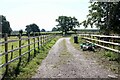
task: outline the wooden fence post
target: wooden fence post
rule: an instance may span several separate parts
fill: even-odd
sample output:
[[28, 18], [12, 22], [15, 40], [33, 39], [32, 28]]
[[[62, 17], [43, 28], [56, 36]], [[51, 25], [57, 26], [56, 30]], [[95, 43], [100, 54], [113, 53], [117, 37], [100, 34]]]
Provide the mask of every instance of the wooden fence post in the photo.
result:
[[44, 45], [46, 42], [46, 35], [45, 33], [44, 40]]
[[[100, 39], [97, 35], [97, 40], [100, 40]], [[97, 44], [101, 43], [98, 41]]]
[[[11, 52], [11, 61], [13, 57], [13, 52]], [[11, 47], [12, 51], [13, 49], [13, 44]]]
[[46, 42], [46, 35], [45, 33], [44, 40], [44, 45]]
[[[8, 52], [7, 54], [8, 50], [8, 41], [7, 43], [8, 38], [8, 34], [5, 34], [5, 39], [4, 37], [5, 43], [5, 53], [6, 51], [5, 58], [5, 62], [8, 63]], [[8, 74], [8, 65], [6, 65], [6, 69], [5, 74]]]
[[[114, 38], [111, 38], [111, 42], [115, 43], [114, 42]], [[113, 44], [112, 46], [113, 50], [115, 47]]]
[[43, 36], [43, 46], [44, 44], [44, 34]]
[[[99, 35], [99, 40], [104, 40], [100, 37]], [[104, 45], [100, 42], [99, 43], [100, 45]]]
[[38, 51], [39, 49], [39, 40], [40, 42], [39, 37], [39, 32], [38, 34], [38, 39], [37, 37], [38, 41]]
[[[21, 34], [19, 34], [19, 49], [20, 47], [19, 52], [19, 56], [21, 56], [21, 38]], [[19, 58], [19, 62], [21, 62], [21, 57]]]
[[42, 45], [42, 33], [40, 39], [41, 37], [41, 47]]
[[48, 34], [46, 37], [46, 42], [48, 42]]
[[28, 34], [28, 63], [30, 60], [30, 34]]
[[45, 43], [47, 43], [47, 34], [45, 37]]
[[33, 37], [34, 35], [33, 41], [34, 39], [34, 56], [36, 56], [36, 51], [35, 46], [36, 42], [35, 44], [35, 37], [36, 39], [35, 34], [34, 32]]

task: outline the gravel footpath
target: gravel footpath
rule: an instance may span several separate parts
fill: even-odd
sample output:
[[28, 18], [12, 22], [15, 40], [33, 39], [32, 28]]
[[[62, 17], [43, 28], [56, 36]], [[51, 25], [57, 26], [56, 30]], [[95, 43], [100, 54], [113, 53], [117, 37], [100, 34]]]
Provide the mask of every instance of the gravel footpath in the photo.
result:
[[85, 57], [82, 52], [79, 52], [81, 51], [75, 49], [71, 44], [69, 40], [71, 39], [69, 38], [60, 38], [56, 43], [51, 49], [49, 52], [48, 56], [42, 61], [42, 63], [38, 69], [37, 73], [31, 78], [107, 78], [111, 76], [117, 76], [117, 75], [108, 70], [104, 69], [102, 66], [98, 65], [96, 61], [92, 59], [88, 58], [85, 58]]

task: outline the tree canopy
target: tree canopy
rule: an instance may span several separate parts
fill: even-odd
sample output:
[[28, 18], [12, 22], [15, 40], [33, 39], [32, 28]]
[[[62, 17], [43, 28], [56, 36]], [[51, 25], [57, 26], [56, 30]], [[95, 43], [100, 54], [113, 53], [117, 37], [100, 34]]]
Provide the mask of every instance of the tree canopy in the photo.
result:
[[[59, 15], [58, 19], [55, 20], [58, 22], [58, 26], [57, 24], [59, 30], [63, 31], [61, 32], [67, 34], [67, 31], [69, 31], [76, 27], [77, 26], [79, 26], [79, 24], [78, 20], [74, 17], [60, 16]], [[59, 26], [60, 26], [60, 27], [59, 28]], [[54, 29], [55, 29], [55, 28], [54, 27]]]
[[40, 30], [38, 26], [34, 23], [33, 24], [27, 25], [25, 31], [26, 29], [27, 33], [36, 32], [40, 32]]
[[85, 20], [82, 22], [80, 23], [84, 25], [82, 26], [88, 27], [89, 24], [92, 28], [94, 24], [97, 28], [99, 28], [102, 33], [107, 34], [115, 33], [120, 34], [120, 2], [92, 2], [90, 6], [89, 5], [90, 10], [89, 8], [89, 14], [87, 16], [87, 20]]
[[9, 34], [12, 32], [12, 27], [11, 29], [9, 21], [7, 21], [6, 17], [2, 15], [1, 17], [0, 15], [1, 21], [0, 19], [1, 26], [0, 27], [3, 27], [1, 28], [0, 29], [2, 29], [2, 34], [6, 33]]
[[46, 30], [45, 29], [41, 29], [41, 32], [46, 32]]
[[20, 31], [19, 29], [19, 34], [21, 34], [21, 36], [23, 32], [22, 28]]
[[53, 26], [52, 31], [60, 31], [60, 28], [58, 27], [54, 27]]

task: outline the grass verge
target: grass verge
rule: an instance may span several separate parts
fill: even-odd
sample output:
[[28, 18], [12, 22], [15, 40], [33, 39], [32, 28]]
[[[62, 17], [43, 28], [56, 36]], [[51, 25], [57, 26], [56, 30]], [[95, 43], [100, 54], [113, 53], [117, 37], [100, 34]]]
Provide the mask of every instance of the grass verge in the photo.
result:
[[[14, 62], [16, 63], [13, 63], [9, 64], [13, 66], [12, 71], [13, 69], [12, 73], [10, 70], [9, 75], [7, 78], [9, 78], [9, 80], [13, 80], [26, 78], [30, 78], [35, 74], [37, 69], [41, 63], [44, 58], [45, 60], [46, 55], [47, 57], [48, 52], [55, 43], [59, 38], [60, 37], [57, 37], [53, 39], [52, 40], [41, 47], [39, 51], [37, 48], [36, 52], [37, 50], [36, 56], [35, 56], [32, 58], [31, 58], [30, 62], [27, 62], [27, 56], [29, 55], [24, 55], [26, 56], [22, 57], [22, 60], [20, 64], [19, 65], [19, 70], [17, 66], [18, 65], [18, 61]], [[31, 54], [33, 53], [32, 51]], [[33, 56], [32, 54], [31, 56]]]
[[83, 52], [83, 56], [84, 54], [86, 58], [88, 58], [95, 59], [98, 63], [99, 65], [103, 65], [103, 67], [108, 69], [112, 71], [117, 74], [119, 74], [119, 64], [120, 66], [119, 61], [119, 57], [120, 55], [116, 53], [110, 51], [100, 48], [96, 48], [96, 52], [90, 51], [82, 51], [80, 48], [80, 43], [84, 42], [86, 41], [80, 38], [82, 37], [78, 37], [78, 41], [79, 43], [78, 44], [74, 43], [74, 40], [73, 35], [70, 40], [73, 46], [77, 49]]

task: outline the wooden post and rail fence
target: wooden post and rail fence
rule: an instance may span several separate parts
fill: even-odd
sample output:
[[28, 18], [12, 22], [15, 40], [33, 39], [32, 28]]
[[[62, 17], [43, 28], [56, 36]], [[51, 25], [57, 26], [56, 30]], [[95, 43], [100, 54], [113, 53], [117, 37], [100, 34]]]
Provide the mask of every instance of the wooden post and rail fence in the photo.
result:
[[82, 37], [82, 40], [83, 38], [86, 42], [91, 43], [93, 43], [97, 46], [105, 49], [108, 50], [118, 53], [120, 53], [120, 36], [111, 36], [103, 35], [99, 35], [85, 34], [80, 34], [78, 35]]
[[[6, 33], [4, 36], [4, 41], [0, 42], [0, 46], [4, 45], [4, 52], [0, 53], [0, 57], [5, 56], [4, 59], [4, 64], [1, 60], [0, 68], [1, 70], [4, 66], [5, 68], [4, 76], [6, 74], [8, 74], [9, 64], [17, 60], [19, 60], [19, 62], [21, 62], [21, 58], [25, 55], [28, 55], [28, 63], [30, 60], [30, 52], [33, 51], [34, 51], [34, 56], [36, 56], [36, 49], [38, 49], [39, 50], [41, 46], [42, 46], [53, 39], [55, 36], [54, 34], [50, 35], [45, 35], [35, 34], [34, 32], [33, 36], [32, 36], [28, 34], [28, 36], [24, 37], [20, 35], [22, 34], [20, 34], [16, 37], [18, 37], [18, 39], [12, 40], [8, 40], [8, 36]], [[9, 45], [7, 44], [11, 43], [15, 43], [13, 42], [18, 42], [18, 48], [16, 48], [14, 49], [12, 44], [11, 49], [12, 50], [7, 49], [9, 48]], [[16, 51], [18, 51], [19, 56], [18, 56], [14, 58], [13, 57], [14, 53], [12, 53]], [[25, 40], [27, 41], [27, 44], [26, 45], [22, 45], [22, 41]], [[27, 51], [23, 53], [22, 54], [22, 49], [27, 47]], [[31, 48], [31, 45], [33, 45], [33, 48]], [[11, 57], [9, 56], [10, 53]], [[8, 58], [10, 57], [10, 59]]]

